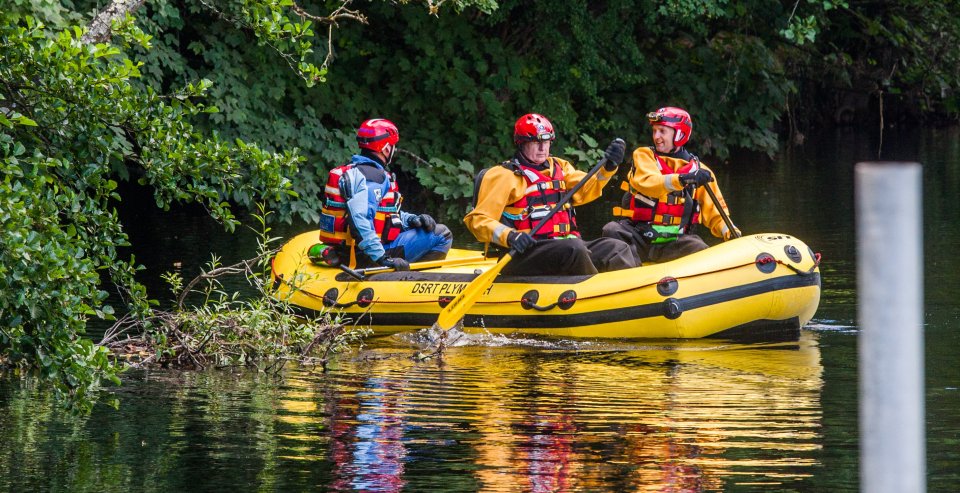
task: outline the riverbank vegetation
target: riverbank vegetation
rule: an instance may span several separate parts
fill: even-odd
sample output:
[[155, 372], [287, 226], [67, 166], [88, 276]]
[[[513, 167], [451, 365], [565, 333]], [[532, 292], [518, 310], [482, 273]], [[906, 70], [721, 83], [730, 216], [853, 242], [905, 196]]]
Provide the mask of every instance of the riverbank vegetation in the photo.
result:
[[[192, 320], [160, 315], [137, 277], [139, 262], [117, 252], [130, 243], [115, 209], [124, 203], [117, 184], [131, 180], [150, 192], [157, 207], [199, 203], [230, 232], [238, 225], [233, 210], [264, 202], [282, 219], [315, 222], [326, 172], [353, 152], [352, 129], [364, 118], [384, 115], [400, 125], [402, 152], [395, 166], [409, 199], [431, 202], [448, 215], [461, 214], [471, 198], [474, 172], [510, 155], [510, 128], [516, 116], [533, 110], [550, 116], [559, 131], [559, 149], [587, 162], [599, 143], [619, 135], [635, 146], [646, 142], [646, 111], [668, 104], [684, 106], [695, 115], [694, 151], [723, 159], [737, 148], [772, 154], [823, 126], [854, 125], [880, 134], [891, 125], [956, 121], [959, 113], [960, 5], [915, 1], [852, 1], [686, 0], [668, 3], [634, 0], [599, 2], [538, 2], [478, 0], [296, 3], [291, 0], [116, 0], [108, 5], [86, 0], [43, 2], [13, 0], [0, 9], [0, 290], [0, 352], [6, 365], [38, 370], [64, 396], [87, 407], [104, 380], [117, 381], [121, 368], [106, 347], [83, 336], [88, 319], [112, 319], [117, 312], [143, 323], [189, 325]], [[189, 359], [225, 329], [221, 326], [191, 342], [154, 341], [168, 359]], [[106, 288], [120, 292], [124, 306], [108, 305]], [[219, 305], [237, 318], [234, 306]], [[249, 305], [254, 314], [268, 307]]]
[[[266, 221], [269, 214], [262, 210], [254, 216], [261, 229], [257, 231], [260, 248], [257, 256], [228, 266], [221, 265], [218, 257], [214, 256], [200, 275], [186, 283], [180, 272], [168, 272], [164, 276], [176, 301], [171, 310], [153, 309], [146, 317], [131, 313], [122, 317], [107, 330], [99, 343], [131, 368], [153, 368], [195, 369], [237, 367], [254, 367], [262, 371], [278, 373], [288, 361], [325, 368], [333, 356], [358, 343], [371, 332], [369, 328], [352, 326], [339, 318], [338, 314], [327, 312], [306, 316], [296, 312], [285, 297], [274, 296], [270, 275], [270, 262], [275, 251], [268, 247], [281, 239], [268, 236], [271, 230]], [[222, 278], [241, 275], [256, 294], [243, 296], [225, 288]], [[290, 281], [295, 289], [303, 276], [296, 276]]]

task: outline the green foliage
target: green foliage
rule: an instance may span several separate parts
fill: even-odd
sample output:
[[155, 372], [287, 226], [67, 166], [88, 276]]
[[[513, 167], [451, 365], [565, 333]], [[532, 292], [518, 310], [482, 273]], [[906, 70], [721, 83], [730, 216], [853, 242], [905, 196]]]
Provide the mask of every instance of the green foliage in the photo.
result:
[[780, 30], [780, 34], [787, 40], [799, 46], [814, 42], [828, 11], [838, 8], [848, 8], [849, 6], [844, 0], [830, 1], [807, 0], [804, 10], [814, 10], [816, 14], [796, 15], [800, 4], [799, 0], [794, 5], [790, 16], [787, 20], [787, 26]]
[[[797, 87], [788, 78], [776, 48], [784, 41], [776, 30], [756, 31], [758, 11], [771, 12], [770, 2], [735, 3], [706, 0], [663, 3], [622, 0], [602, 4], [505, 2], [487, 16], [467, 6], [462, 15], [431, 17], [421, 9], [384, 2], [374, 3], [363, 13], [370, 24], [342, 23], [333, 40], [334, 55], [325, 83], [308, 89], [269, 47], [248, 42], [247, 35], [198, 6], [177, 7], [161, 0], [145, 23], [145, 30], [159, 39], [157, 48], [146, 55], [147, 66], [164, 66], [146, 78], [158, 90], [178, 81], [202, 76], [215, 82], [210, 99], [223, 111], [205, 117], [205, 124], [230, 136], [259, 135], [274, 149], [300, 148], [308, 158], [294, 184], [301, 200], [288, 204], [271, 204], [285, 219], [293, 214], [314, 222], [327, 169], [343, 163], [355, 148], [351, 135], [358, 122], [373, 116], [389, 117], [401, 127], [401, 147], [424, 160], [399, 158], [395, 166], [440, 196], [448, 206], [465, 203], [472, 193], [472, 174], [513, 154], [509, 131], [516, 116], [533, 110], [547, 115], [559, 130], [558, 148], [582, 149], [575, 136], [588, 133], [603, 142], [620, 135], [632, 146], [649, 143], [649, 129], [643, 114], [666, 103], [688, 107], [695, 117], [694, 146], [698, 152], [726, 156], [732, 148], [743, 147], [774, 153], [778, 147], [777, 124], [788, 97]], [[774, 5], [773, 11], [785, 26], [789, 13]]]
[[[371, 333], [370, 328], [347, 328], [328, 312], [309, 317], [300, 317], [286, 298], [278, 298], [270, 283], [272, 251], [270, 245], [277, 243], [281, 238], [270, 237], [271, 228], [267, 225], [268, 214], [261, 205], [260, 212], [254, 216], [259, 224], [259, 249], [257, 257], [231, 266], [223, 266], [215, 254], [203, 273], [185, 286], [180, 273], [166, 273], [164, 277], [177, 297], [177, 308], [171, 312], [157, 311], [143, 319], [121, 320], [105, 336], [101, 343], [123, 357], [137, 359], [135, 366], [156, 366], [184, 368], [251, 366], [278, 372], [288, 360], [326, 365], [330, 355], [344, 351]], [[224, 275], [244, 275], [257, 294], [251, 297], [241, 297], [239, 293], [226, 291], [221, 279]], [[190, 294], [201, 299], [195, 306], [186, 306], [185, 301]]]
[[789, 60], [788, 73], [798, 84], [798, 94], [793, 105], [801, 123], [812, 127], [835, 121], [846, 122], [853, 113], [871, 113], [870, 123], [880, 119], [878, 100], [883, 97], [885, 120], [907, 119], [913, 124], [926, 119], [948, 119], [955, 122], [960, 113], [957, 103], [960, 74], [954, 69], [960, 62], [960, 5], [954, 2], [936, 2], [883, 0], [878, 2], [853, 1], [841, 2], [812, 2], [813, 6], [822, 5], [822, 13], [813, 12], [817, 17], [818, 32], [815, 43], [802, 49], [785, 51], [781, 57]]
[[568, 147], [564, 149], [564, 155], [572, 159], [574, 164], [579, 164], [583, 167], [590, 168], [603, 157], [604, 153], [605, 147], [601, 147], [597, 140], [583, 133], [580, 138], [585, 143], [585, 149], [582, 150], [574, 147]]
[[230, 193], [277, 199], [290, 191], [287, 176], [294, 172], [297, 159], [290, 153], [274, 154], [238, 140], [232, 143], [201, 135], [187, 120], [212, 109], [197, 100], [210, 85], [205, 80], [162, 95], [132, 82], [139, 77], [142, 64], [123, 56], [120, 47], [147, 46], [150, 39], [126, 21], [115, 38], [119, 45], [81, 43], [82, 29], [73, 28], [55, 32], [28, 16], [16, 21], [0, 15], [0, 43], [5, 63], [0, 64], [0, 151], [3, 181], [0, 185], [0, 288], [6, 294], [0, 301], [0, 349], [11, 363], [37, 368], [54, 383], [59, 395], [72, 397], [68, 403], [88, 411], [103, 378], [116, 382], [118, 367], [111, 363], [105, 350], [83, 337], [87, 317], [112, 318], [115, 308], [104, 303], [108, 294], [99, 287], [109, 282], [119, 287], [132, 311], [145, 314], [149, 306], [144, 288], [133, 278], [137, 268], [134, 258], [120, 259], [116, 249], [129, 243], [117, 216], [117, 182], [128, 177], [152, 188], [157, 206], [165, 208], [174, 202], [198, 202], [231, 229], [236, 223], [227, 201]]

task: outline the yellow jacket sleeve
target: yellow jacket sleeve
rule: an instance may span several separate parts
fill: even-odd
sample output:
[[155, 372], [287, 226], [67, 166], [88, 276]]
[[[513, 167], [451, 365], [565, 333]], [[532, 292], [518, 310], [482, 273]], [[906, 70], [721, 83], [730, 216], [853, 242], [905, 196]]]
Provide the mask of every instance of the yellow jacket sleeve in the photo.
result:
[[[518, 201], [525, 195], [526, 185], [524, 179], [503, 166], [494, 166], [485, 173], [478, 188], [475, 192], [477, 199], [475, 208], [464, 217], [464, 222], [468, 230], [480, 241], [486, 243], [494, 243], [506, 247], [508, 234], [515, 229], [500, 222], [504, 209], [508, 206]], [[572, 201], [574, 206], [590, 202], [601, 196], [603, 188], [616, 172], [601, 169], [573, 196]], [[562, 159], [551, 157], [563, 172], [565, 185], [568, 190], [577, 185], [587, 173], [576, 169], [572, 164]]]
[[[695, 193], [695, 198], [701, 205], [701, 212], [700, 221], [702, 225], [710, 230], [711, 234], [719, 238], [728, 239], [729, 231], [718, 209], [717, 205], [703, 187], [698, 187]], [[722, 207], [729, 217], [729, 211], [715, 178], [713, 181], [705, 185], [711, 188], [716, 196], [720, 207]], [[708, 167], [701, 162], [701, 168], [709, 170], [714, 177], [717, 175]]]
[[629, 183], [633, 190], [650, 197], [660, 197], [668, 193], [682, 188], [678, 173], [665, 174], [661, 173], [658, 162], [651, 148], [647, 147], [639, 147], [633, 153], [633, 166], [628, 177]]
[[[615, 176], [617, 170], [608, 171], [604, 168], [602, 168], [584, 184], [582, 188], [575, 193], [572, 199], [573, 206], [576, 206], [588, 203], [600, 197], [603, 189], [612, 177]], [[551, 158], [561, 167], [564, 177], [565, 185], [568, 190], [571, 189], [579, 183], [587, 173], [577, 169], [569, 162], [565, 160], [557, 158]]]
[[507, 235], [514, 229], [499, 222], [506, 205], [515, 203], [523, 197], [525, 192], [525, 183], [522, 177], [518, 176], [503, 166], [496, 166], [489, 169], [484, 175], [478, 188], [475, 192], [477, 198], [476, 207], [465, 216], [464, 222], [468, 230], [480, 241], [484, 243], [495, 243], [507, 247]]
[[[668, 193], [683, 188], [678, 173], [663, 174], [653, 150], [648, 147], [638, 147], [633, 154], [633, 167], [629, 175], [628, 180], [632, 189], [650, 197], [663, 197]], [[701, 205], [700, 223], [710, 230], [711, 234], [720, 238], [727, 239], [730, 232], [718, 210], [717, 206], [703, 188], [699, 187], [694, 193], [694, 197]], [[663, 164], [672, 171], [686, 164], [685, 160], [669, 157], [662, 157]], [[715, 180], [707, 184], [714, 192], [723, 210], [730, 214], [716, 181]], [[701, 162], [700, 166], [716, 176], [710, 168]]]

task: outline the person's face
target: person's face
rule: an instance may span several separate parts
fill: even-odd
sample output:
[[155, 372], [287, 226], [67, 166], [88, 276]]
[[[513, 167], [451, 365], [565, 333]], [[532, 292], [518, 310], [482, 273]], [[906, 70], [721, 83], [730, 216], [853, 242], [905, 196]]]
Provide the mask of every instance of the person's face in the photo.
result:
[[657, 152], [664, 154], [670, 153], [674, 149], [673, 142], [675, 131], [674, 129], [662, 125], [654, 124], [652, 127], [652, 135], [654, 144]]
[[524, 142], [520, 148], [521, 152], [531, 163], [539, 165], [546, 161], [550, 151], [551, 141], [544, 141], [540, 142], [536, 141]]

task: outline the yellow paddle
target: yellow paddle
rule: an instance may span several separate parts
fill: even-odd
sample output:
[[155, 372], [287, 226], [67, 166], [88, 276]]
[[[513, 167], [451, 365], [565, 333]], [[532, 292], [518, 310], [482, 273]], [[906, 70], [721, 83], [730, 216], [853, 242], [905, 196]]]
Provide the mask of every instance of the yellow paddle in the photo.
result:
[[[463, 318], [466, 313], [486, 290], [490, 287], [499, 273], [517, 253], [512, 247], [509, 252], [502, 257], [497, 264], [473, 280], [445, 307], [440, 311], [436, 325], [445, 331], [455, 326], [459, 320]], [[548, 220], [564, 206], [583, 185], [605, 165], [608, 159], [602, 158], [576, 185], [565, 193], [554, 207], [530, 230], [534, 235]]]

